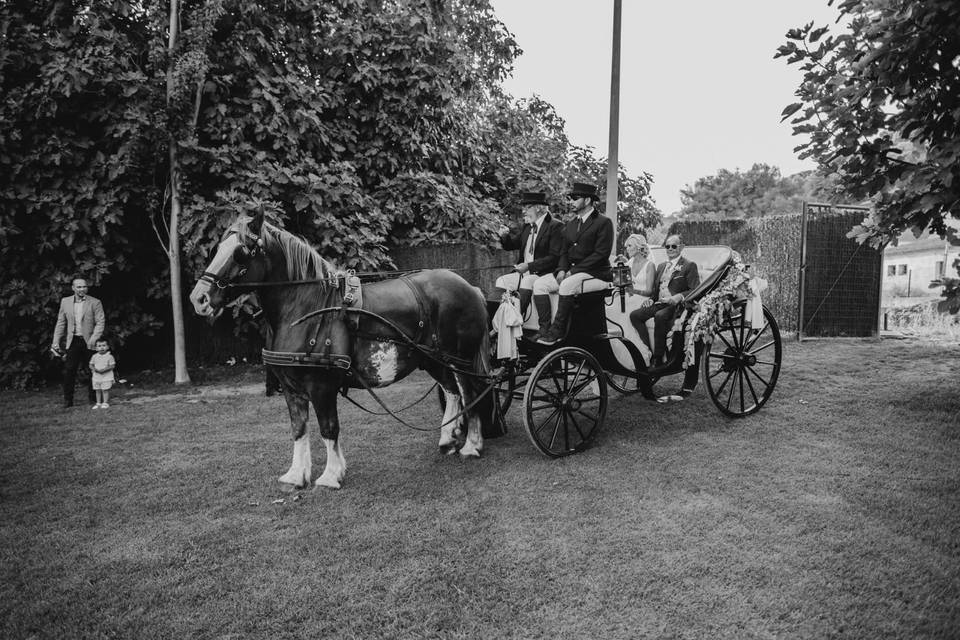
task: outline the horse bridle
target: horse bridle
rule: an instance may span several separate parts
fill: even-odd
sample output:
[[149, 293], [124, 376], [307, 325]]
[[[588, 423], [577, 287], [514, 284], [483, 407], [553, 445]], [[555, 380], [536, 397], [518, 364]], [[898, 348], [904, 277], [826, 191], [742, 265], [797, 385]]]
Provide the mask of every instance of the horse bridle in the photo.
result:
[[[262, 252], [261, 238], [249, 233], [245, 233], [243, 238], [240, 237], [240, 232], [234, 229], [230, 229], [227, 233], [221, 243], [227, 239], [231, 234], [236, 234], [241, 241], [234, 250], [233, 260], [241, 266], [238, 272], [232, 279], [225, 281], [220, 275], [206, 271], [204, 271], [198, 279], [198, 281], [207, 282], [222, 290], [238, 286], [235, 282], [246, 274], [247, 269], [243, 264], [244, 261], [253, 257]], [[252, 250], [246, 245], [245, 240], [250, 237], [254, 241]]]

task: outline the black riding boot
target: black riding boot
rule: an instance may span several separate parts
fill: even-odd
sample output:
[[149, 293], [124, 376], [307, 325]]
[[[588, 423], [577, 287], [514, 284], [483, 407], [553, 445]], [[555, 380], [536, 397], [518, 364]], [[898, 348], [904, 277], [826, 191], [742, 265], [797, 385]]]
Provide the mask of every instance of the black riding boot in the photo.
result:
[[519, 289], [518, 292], [520, 304], [520, 312], [522, 316], [526, 317], [526, 313], [530, 305], [532, 297], [532, 289]]
[[545, 334], [551, 323], [551, 312], [552, 312], [549, 295], [533, 295], [532, 299], [538, 315], [539, 330], [535, 335], [531, 336], [531, 340], [536, 340], [541, 336]]
[[574, 302], [574, 297], [560, 295], [558, 301], [558, 306], [556, 316], [551, 326], [537, 341], [539, 344], [551, 345], [555, 344], [566, 337], [570, 317]]

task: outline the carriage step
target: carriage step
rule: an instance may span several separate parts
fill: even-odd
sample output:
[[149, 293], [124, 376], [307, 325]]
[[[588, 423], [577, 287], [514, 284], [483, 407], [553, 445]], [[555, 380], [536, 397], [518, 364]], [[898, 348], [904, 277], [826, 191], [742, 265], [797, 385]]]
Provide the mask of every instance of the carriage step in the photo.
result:
[[600, 339], [623, 338], [624, 336], [623, 332], [619, 330], [614, 330], [606, 333], [598, 334], [594, 337]]

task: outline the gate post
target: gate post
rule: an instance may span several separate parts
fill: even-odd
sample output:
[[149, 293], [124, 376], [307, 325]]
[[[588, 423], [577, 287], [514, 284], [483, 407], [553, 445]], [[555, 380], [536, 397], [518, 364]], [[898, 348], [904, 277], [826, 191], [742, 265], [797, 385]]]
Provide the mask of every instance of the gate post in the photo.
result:
[[808, 202], [802, 201], [801, 228], [800, 262], [798, 280], [799, 285], [797, 319], [797, 341], [802, 343], [803, 323], [803, 314], [805, 299], [805, 292], [806, 284], [805, 280], [806, 266], [807, 240], [808, 210]]

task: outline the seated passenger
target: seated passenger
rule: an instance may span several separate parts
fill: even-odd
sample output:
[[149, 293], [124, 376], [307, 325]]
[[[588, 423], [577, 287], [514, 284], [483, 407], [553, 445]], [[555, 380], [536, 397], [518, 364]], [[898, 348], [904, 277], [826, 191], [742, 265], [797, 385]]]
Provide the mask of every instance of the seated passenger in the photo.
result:
[[[521, 193], [521, 205], [525, 224], [514, 234], [505, 225], [501, 225], [499, 231], [503, 249], [518, 249], [517, 262], [513, 271], [498, 278], [494, 285], [502, 291], [518, 291], [521, 314], [525, 315], [532, 298], [533, 282], [541, 275], [552, 273], [556, 267], [562, 250], [562, 223], [551, 216], [547, 204], [545, 193], [535, 192]], [[548, 303], [545, 315], [547, 323], [550, 316]]]
[[632, 285], [626, 289], [628, 293], [652, 298], [656, 273], [656, 266], [649, 258], [649, 247], [645, 237], [640, 234], [631, 234], [625, 241], [624, 248], [629, 258], [626, 263], [631, 271]]
[[665, 354], [667, 333], [674, 320], [677, 307], [684, 299], [684, 294], [698, 286], [700, 281], [697, 265], [681, 256], [683, 245], [680, 235], [674, 234], [667, 238], [663, 246], [666, 250], [668, 259], [657, 267], [654, 285], [654, 298], [643, 302], [641, 308], [631, 312], [630, 319], [641, 339], [646, 343], [648, 339], [645, 324], [648, 319], [653, 318], [655, 326], [653, 346], [648, 344], [652, 352], [652, 366], [661, 366]]
[[542, 276], [534, 282], [534, 300], [539, 313], [541, 303], [549, 310], [549, 293], [559, 292], [558, 304], [555, 318], [547, 330], [540, 333], [537, 342], [546, 345], [553, 345], [565, 337], [575, 295], [584, 292], [599, 291], [609, 288], [612, 275], [610, 261], [614, 234], [612, 221], [594, 209], [594, 203], [599, 200], [595, 185], [574, 182], [568, 195], [573, 216], [566, 224], [563, 230], [564, 247], [555, 273]]

